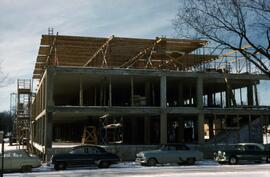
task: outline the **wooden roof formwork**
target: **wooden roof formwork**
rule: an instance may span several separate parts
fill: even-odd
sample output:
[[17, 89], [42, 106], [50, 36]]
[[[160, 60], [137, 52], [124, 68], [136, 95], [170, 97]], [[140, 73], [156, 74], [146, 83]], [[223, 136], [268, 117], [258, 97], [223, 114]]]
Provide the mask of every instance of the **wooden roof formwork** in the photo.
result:
[[58, 66], [70, 66], [93, 67], [116, 68], [136, 68], [145, 69], [149, 68], [153, 69], [157, 69], [180, 70], [194, 66], [207, 61], [213, 60], [217, 56], [209, 55], [199, 55], [191, 54], [191, 52], [206, 45], [208, 41], [200, 40], [178, 39], [161, 38], [151, 39], [125, 38], [112, 36], [109, 38], [87, 37], [71, 36], [65, 36], [56, 34], [58, 35], [42, 35], [40, 45], [33, 75], [33, 79], [40, 79], [46, 67], [51, 65]]

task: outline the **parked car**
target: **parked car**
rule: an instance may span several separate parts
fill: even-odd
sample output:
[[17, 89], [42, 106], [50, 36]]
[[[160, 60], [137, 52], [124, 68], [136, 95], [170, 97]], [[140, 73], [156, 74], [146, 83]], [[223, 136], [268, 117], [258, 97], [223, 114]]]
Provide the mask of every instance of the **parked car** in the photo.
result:
[[255, 143], [240, 143], [232, 146], [232, 148], [230, 148], [227, 150], [218, 150], [220, 151], [214, 153], [214, 159], [221, 164], [227, 163], [232, 164], [237, 164], [241, 162], [257, 162], [259, 163], [263, 161], [270, 162], [270, 152], [265, 149], [264, 145]]
[[121, 159], [116, 155], [105, 151], [105, 149], [99, 146], [93, 145], [79, 145], [81, 146], [77, 146], [73, 147], [71, 151], [67, 153], [62, 153], [53, 155], [51, 159], [51, 163], [55, 165], [54, 166], [55, 170], [63, 170], [67, 168], [65, 167], [80, 167], [92, 165], [96, 165], [100, 168], [107, 168], [112, 164], [118, 163]]
[[[4, 152], [4, 171], [17, 171], [28, 172], [32, 170], [32, 168], [38, 167], [41, 166], [41, 161], [37, 156], [32, 154], [28, 154], [25, 150], [21, 149], [18, 149], [14, 150], [9, 150]], [[0, 168], [2, 164], [2, 161], [0, 160]], [[0, 159], [2, 158], [2, 155], [0, 153]]]
[[163, 145], [157, 150], [145, 151], [139, 152], [136, 156], [136, 162], [140, 163], [142, 165], [155, 166], [156, 164], [173, 163], [183, 164], [187, 164], [191, 165], [195, 163], [195, 161], [202, 160], [203, 156], [203, 153], [199, 151], [195, 150], [191, 150], [188, 146], [181, 144], [166, 144], [168, 145]]

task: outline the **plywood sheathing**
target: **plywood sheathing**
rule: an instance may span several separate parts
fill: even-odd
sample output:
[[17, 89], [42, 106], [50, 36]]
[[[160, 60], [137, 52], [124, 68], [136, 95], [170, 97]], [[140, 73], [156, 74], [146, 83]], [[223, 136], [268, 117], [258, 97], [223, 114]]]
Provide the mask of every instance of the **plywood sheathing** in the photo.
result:
[[[109, 38], [88, 37], [66, 36], [59, 35], [57, 36], [42, 35], [40, 46], [35, 66], [33, 78], [40, 79], [47, 65], [46, 61], [50, 50], [51, 41], [56, 37], [56, 50], [51, 57], [57, 57], [57, 65], [62, 66], [84, 66], [91, 58]], [[152, 67], [165, 69], [174, 70], [186, 68], [200, 64], [200, 63], [214, 59], [217, 56], [207, 55], [192, 55], [191, 52], [206, 45], [208, 41], [200, 40], [174, 39], [162, 38], [162, 41], [154, 47], [154, 50], [151, 54]], [[113, 68], [119, 67], [140, 52], [152, 46], [157, 39], [139, 39], [133, 38], [113, 37], [113, 39], [108, 43], [107, 60], [106, 60], [108, 67]], [[149, 54], [147, 53], [140, 57], [132, 66], [132, 68], [145, 68], [145, 67]], [[86, 67], [101, 67], [103, 59], [102, 54], [98, 54]]]

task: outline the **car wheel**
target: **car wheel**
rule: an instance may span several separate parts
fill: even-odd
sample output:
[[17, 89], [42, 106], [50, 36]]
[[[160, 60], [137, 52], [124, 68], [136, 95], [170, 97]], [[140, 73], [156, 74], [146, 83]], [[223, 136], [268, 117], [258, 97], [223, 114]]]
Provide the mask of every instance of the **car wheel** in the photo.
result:
[[100, 168], [108, 168], [110, 166], [110, 162], [106, 161], [101, 161], [98, 166]]
[[158, 161], [154, 158], [150, 158], [147, 162], [147, 165], [150, 166], [156, 166], [157, 162]]
[[231, 156], [229, 159], [229, 164], [234, 165], [238, 163], [238, 160], [235, 156]]
[[187, 158], [187, 161], [186, 161], [188, 165], [194, 165], [195, 163], [195, 158]]
[[32, 170], [32, 166], [28, 165], [24, 165], [26, 166], [22, 166], [21, 169], [22, 172], [30, 172]]
[[65, 170], [66, 168], [66, 164], [63, 162], [59, 162], [55, 164], [54, 169], [57, 170]]

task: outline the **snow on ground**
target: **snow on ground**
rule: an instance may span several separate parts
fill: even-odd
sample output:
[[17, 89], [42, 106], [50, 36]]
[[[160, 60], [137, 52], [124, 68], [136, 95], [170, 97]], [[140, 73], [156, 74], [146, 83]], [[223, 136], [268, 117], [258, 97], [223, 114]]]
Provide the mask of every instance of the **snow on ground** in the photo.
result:
[[258, 164], [236, 165], [220, 165], [212, 161], [202, 161], [197, 164], [192, 166], [165, 165], [161, 165], [154, 167], [149, 167], [141, 166], [133, 162], [125, 162], [118, 164], [114, 165], [110, 168], [106, 169], [99, 169], [95, 167], [81, 168], [70, 168], [66, 170], [60, 171], [55, 171], [52, 166], [48, 166], [44, 165], [42, 167], [34, 169], [32, 173], [13, 173], [5, 174], [5, 176], [13, 176], [11, 177], [20, 176], [32, 176], [30, 177], [39, 176], [52, 176], [57, 177], [64, 176], [68, 177], [73, 176], [103, 176], [101, 177], [122, 176], [134, 177], [141, 176], [166, 177], [174, 177], [178, 176], [183, 177], [243, 177], [270, 177], [270, 164]]
[[[188, 166], [180, 166], [176, 164], [172, 164], [158, 165], [155, 167], [150, 167], [142, 166], [134, 162], [122, 162], [118, 164], [112, 165], [111, 168], [105, 169], [100, 169], [94, 166], [90, 167], [82, 168], [68, 168], [67, 170], [59, 171], [55, 171], [52, 165], [48, 166], [45, 162], [41, 167], [32, 169], [32, 173], [8, 173], [3, 176], [17, 177], [18, 176], [28, 176], [32, 177], [39, 176], [51, 176], [56, 177], [67, 176], [65, 177], [78, 176], [82, 177], [85, 176], [100, 176], [105, 177], [124, 176], [133, 177], [142, 176], [165, 177], [174, 177], [178, 176], [183, 177], [270, 177], [270, 164], [255, 164], [233, 165], [221, 165], [212, 160], [196, 161], [196, 165]], [[5, 151], [20, 148], [17, 146], [9, 146], [6, 142], [5, 147]]]

